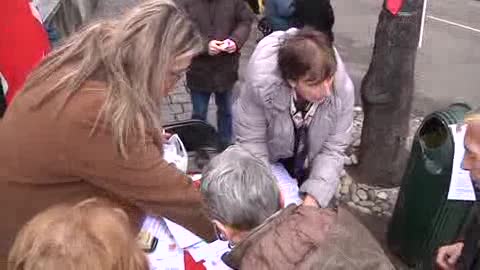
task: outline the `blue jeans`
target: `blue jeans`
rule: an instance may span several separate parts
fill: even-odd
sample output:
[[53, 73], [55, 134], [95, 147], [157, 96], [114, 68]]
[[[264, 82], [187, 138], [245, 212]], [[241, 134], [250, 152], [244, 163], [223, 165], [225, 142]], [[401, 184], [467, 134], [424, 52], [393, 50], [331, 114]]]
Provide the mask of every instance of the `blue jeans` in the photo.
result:
[[[218, 131], [220, 139], [221, 146], [219, 147], [224, 148], [232, 143], [232, 90], [228, 90], [220, 93], [214, 93], [215, 97], [215, 102], [217, 106], [217, 123]], [[191, 89], [191, 97], [193, 109], [192, 115], [192, 119], [197, 119], [205, 121], [207, 120], [207, 116], [209, 101], [210, 97], [212, 93], [210, 92]]]

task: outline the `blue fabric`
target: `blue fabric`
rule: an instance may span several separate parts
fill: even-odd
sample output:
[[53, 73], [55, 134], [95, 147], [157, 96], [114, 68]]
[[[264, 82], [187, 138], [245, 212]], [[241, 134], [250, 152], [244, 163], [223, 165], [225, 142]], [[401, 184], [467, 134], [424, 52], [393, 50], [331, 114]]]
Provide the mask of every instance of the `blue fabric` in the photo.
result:
[[294, 4], [293, 0], [270, 0], [266, 2], [265, 11], [265, 15], [273, 31], [285, 31], [293, 26], [293, 22], [292, 22], [294, 10]]
[[54, 24], [50, 22], [50, 23], [44, 25], [44, 27], [48, 35], [49, 40], [52, 46], [52, 47], [58, 43], [60, 39], [60, 36]]
[[[213, 93], [215, 96], [215, 102], [217, 106], [217, 125], [221, 143], [223, 145], [220, 147], [224, 148], [232, 143], [232, 90], [228, 90], [223, 92], [217, 92]], [[193, 109], [192, 115], [192, 119], [197, 119], [205, 121], [207, 120], [208, 107], [209, 103], [210, 97], [212, 93], [208, 91], [197, 90], [191, 89], [191, 97]]]

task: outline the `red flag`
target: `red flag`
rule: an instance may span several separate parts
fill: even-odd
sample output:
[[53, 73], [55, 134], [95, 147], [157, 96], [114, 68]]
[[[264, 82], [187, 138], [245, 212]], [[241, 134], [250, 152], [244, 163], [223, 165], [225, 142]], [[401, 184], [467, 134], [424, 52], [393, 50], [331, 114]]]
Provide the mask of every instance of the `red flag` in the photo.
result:
[[399, 11], [400, 11], [403, 5], [404, 0], [387, 0], [386, 5], [386, 7], [393, 15], [397, 15]]
[[35, 17], [31, 6], [29, 0], [9, 0], [7, 1], [2, 1], [2, 18], [0, 21], [0, 72], [3, 76], [8, 86], [6, 97], [8, 105], [17, 92], [22, 88], [26, 78], [33, 69], [50, 50], [48, 36], [40, 21]]

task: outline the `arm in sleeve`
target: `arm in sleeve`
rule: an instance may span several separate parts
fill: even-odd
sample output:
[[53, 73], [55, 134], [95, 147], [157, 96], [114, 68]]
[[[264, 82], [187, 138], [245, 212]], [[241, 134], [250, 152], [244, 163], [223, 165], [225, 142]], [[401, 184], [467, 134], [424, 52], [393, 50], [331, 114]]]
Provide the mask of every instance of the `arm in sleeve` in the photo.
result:
[[234, 41], [238, 49], [240, 49], [248, 39], [251, 29], [251, 25], [253, 21], [253, 14], [249, 8], [248, 8], [246, 3], [242, 0], [234, 0], [235, 6], [235, 18], [236, 26], [229, 38]]
[[151, 136], [147, 136], [145, 143], [141, 143], [129, 148], [129, 154], [127, 159], [123, 158], [118, 152], [113, 143], [111, 133], [107, 131], [99, 131], [89, 137], [90, 126], [80, 130], [81, 136], [75, 136], [81, 140], [70, 150], [72, 162], [72, 169], [86, 181], [109, 193], [135, 205], [147, 213], [166, 217], [184, 226], [205, 239], [213, 239], [214, 234], [210, 222], [205, 214], [200, 192], [195, 189], [189, 178], [175, 167], [164, 160], [157, 142]]
[[309, 177], [302, 185], [300, 190], [313, 196], [322, 207], [327, 207], [330, 201], [335, 194], [339, 182], [340, 176], [344, 163], [344, 152], [348, 145], [350, 140], [350, 131], [353, 125], [354, 87], [348, 75], [344, 82], [346, 96], [339, 111], [335, 122], [333, 131], [324, 143], [320, 152], [313, 160]]
[[233, 112], [233, 127], [235, 138], [235, 142], [247, 150], [252, 154], [263, 161], [265, 164], [269, 165], [269, 156], [267, 144], [267, 125], [268, 125], [262, 100], [255, 90], [253, 85], [246, 81], [243, 86], [239, 97], [234, 105]]

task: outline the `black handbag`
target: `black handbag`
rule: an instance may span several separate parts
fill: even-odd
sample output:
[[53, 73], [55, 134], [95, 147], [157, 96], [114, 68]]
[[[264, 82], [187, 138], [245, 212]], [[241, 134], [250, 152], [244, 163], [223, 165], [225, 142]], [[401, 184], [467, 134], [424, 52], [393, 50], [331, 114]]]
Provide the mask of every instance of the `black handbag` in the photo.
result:
[[262, 33], [264, 37], [267, 36], [273, 32], [273, 30], [270, 24], [266, 18], [267, 17], [264, 17], [260, 19], [257, 25], [257, 29]]

